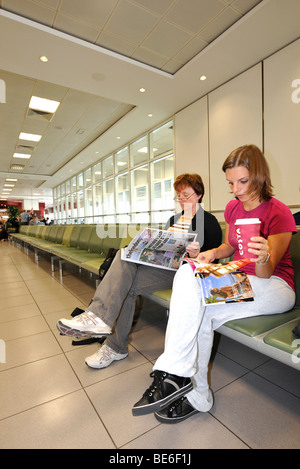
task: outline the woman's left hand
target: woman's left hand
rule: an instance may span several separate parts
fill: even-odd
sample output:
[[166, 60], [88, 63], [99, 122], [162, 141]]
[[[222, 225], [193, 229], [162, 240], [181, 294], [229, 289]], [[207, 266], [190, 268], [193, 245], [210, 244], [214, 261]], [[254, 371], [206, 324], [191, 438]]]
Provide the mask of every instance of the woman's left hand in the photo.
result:
[[200, 252], [200, 245], [198, 242], [194, 241], [187, 245], [186, 250], [186, 251], [189, 255], [190, 258], [194, 258], [197, 257]]
[[256, 257], [250, 260], [257, 263], [257, 262], [263, 264], [267, 259], [269, 253], [269, 249], [268, 240], [262, 237], [252, 237], [250, 243], [248, 243], [249, 252], [250, 252], [257, 256], [258, 257]]

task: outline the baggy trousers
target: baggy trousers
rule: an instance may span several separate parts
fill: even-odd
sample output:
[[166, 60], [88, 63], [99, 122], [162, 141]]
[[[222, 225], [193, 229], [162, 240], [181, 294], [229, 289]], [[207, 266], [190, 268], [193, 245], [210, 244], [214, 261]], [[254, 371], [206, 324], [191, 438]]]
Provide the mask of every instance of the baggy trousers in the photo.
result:
[[89, 305], [88, 310], [99, 316], [104, 322], [112, 328], [116, 324], [112, 334], [106, 340], [106, 344], [118, 353], [126, 354], [128, 350], [129, 334], [132, 326], [137, 296], [142, 294], [149, 293], [159, 290], [171, 289], [172, 287], [175, 271], [139, 264], [122, 260], [119, 250], [104, 279], [100, 283], [95, 293], [92, 303]]
[[213, 397], [207, 381], [208, 367], [213, 343], [214, 331], [227, 321], [248, 317], [261, 315], [282, 313], [291, 309], [295, 302], [295, 293], [285, 281], [275, 275], [266, 280], [249, 274], [249, 277], [255, 297], [253, 302], [204, 306], [202, 299], [201, 287], [190, 266], [185, 263], [177, 272], [174, 279], [169, 316], [165, 340], [165, 348], [163, 353], [157, 360], [153, 369], [163, 371], [180, 376], [191, 377], [193, 382], [193, 390], [187, 394], [187, 398], [193, 407], [200, 411], [209, 411], [213, 404]]

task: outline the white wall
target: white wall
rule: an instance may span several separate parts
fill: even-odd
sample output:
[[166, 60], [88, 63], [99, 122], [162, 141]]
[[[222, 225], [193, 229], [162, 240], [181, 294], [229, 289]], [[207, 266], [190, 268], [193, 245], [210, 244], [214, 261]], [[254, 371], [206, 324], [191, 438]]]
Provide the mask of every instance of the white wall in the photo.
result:
[[[223, 220], [223, 212], [227, 203], [231, 198], [222, 168], [222, 164], [231, 151], [241, 145], [253, 143], [264, 150], [270, 166], [275, 195], [295, 211], [300, 209], [300, 87], [300, 39], [277, 53], [231, 80], [175, 115], [175, 154], [176, 158], [175, 173], [177, 175], [183, 172], [198, 172], [203, 178], [207, 194], [204, 199], [205, 209], [213, 211], [219, 219]], [[298, 87], [292, 89], [292, 82]]]
[[271, 173], [275, 196], [287, 204], [294, 205], [300, 205], [300, 82], [300, 39], [271, 57], [264, 62], [264, 126], [265, 154], [271, 166]]

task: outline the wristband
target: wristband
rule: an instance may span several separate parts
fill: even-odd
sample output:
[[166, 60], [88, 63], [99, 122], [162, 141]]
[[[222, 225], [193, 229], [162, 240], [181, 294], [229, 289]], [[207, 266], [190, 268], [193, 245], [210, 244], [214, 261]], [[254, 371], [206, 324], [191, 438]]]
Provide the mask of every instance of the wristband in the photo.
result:
[[266, 260], [263, 262], [257, 262], [257, 264], [262, 265], [266, 265], [269, 261], [270, 257], [270, 253], [268, 252]]

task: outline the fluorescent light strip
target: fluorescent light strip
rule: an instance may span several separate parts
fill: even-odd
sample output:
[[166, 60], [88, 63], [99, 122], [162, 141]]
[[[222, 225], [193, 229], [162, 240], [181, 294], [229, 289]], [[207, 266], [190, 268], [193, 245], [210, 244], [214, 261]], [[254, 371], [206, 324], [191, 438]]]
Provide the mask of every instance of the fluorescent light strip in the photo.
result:
[[39, 142], [42, 136], [37, 134], [33, 134], [22, 132], [21, 132], [19, 136], [19, 139], [29, 141]]
[[30, 101], [29, 108], [40, 111], [52, 113], [55, 113], [60, 103], [60, 102], [43, 98], [32, 96], [31, 100]]
[[13, 157], [18, 158], [29, 159], [31, 156], [31, 154], [30, 154], [14, 153]]

